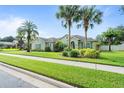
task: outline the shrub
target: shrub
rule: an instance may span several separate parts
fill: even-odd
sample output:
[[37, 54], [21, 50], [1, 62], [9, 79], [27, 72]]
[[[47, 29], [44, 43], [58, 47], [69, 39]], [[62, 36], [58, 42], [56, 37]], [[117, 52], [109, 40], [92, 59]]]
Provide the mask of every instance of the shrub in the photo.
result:
[[85, 56], [84, 55], [86, 51], [86, 49], [81, 49], [80, 52], [81, 56]]
[[68, 57], [69, 55], [68, 56], [68, 51], [64, 51], [63, 50], [62, 55]]
[[69, 54], [70, 54], [71, 57], [79, 57], [80, 53], [79, 50], [75, 49], [72, 49]]
[[51, 50], [51, 48], [49, 47], [45, 47], [45, 52], [50, 52]]
[[63, 51], [66, 45], [62, 42], [61, 41], [57, 41], [54, 46], [54, 51], [57, 52]]
[[44, 50], [40, 49], [33, 49], [32, 51], [40, 52], [44, 52]]
[[67, 46], [65, 49], [64, 47], [64, 51], [71, 51], [72, 49], [70, 47], [70, 50]]
[[95, 44], [95, 48], [96, 50], [100, 50], [100, 45], [102, 44], [98, 42], [96, 43]]
[[87, 49], [83, 49], [80, 51], [81, 55], [81, 56], [91, 58], [98, 58], [100, 54], [100, 52], [95, 50], [96, 49], [92, 49], [88, 48]]

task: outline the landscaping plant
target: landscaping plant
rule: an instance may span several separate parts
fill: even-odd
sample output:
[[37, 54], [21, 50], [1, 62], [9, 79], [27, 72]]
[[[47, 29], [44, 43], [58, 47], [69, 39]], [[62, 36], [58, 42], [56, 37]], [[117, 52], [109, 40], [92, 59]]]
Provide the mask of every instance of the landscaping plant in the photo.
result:
[[51, 51], [50, 47], [45, 47], [45, 52], [50, 52]]
[[59, 52], [63, 51], [66, 46], [63, 42], [59, 41], [57, 41], [54, 46], [54, 50], [55, 52]]
[[72, 49], [69, 54], [71, 58], [72, 57], [79, 57], [80, 55], [80, 53], [78, 49]]
[[69, 56], [68, 51], [63, 51], [62, 54], [63, 56], [68, 57]]

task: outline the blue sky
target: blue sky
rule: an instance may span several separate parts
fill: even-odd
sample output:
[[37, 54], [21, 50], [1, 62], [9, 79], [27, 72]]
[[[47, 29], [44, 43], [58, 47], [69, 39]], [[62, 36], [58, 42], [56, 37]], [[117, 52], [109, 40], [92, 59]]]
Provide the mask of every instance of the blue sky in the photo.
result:
[[[38, 27], [38, 32], [40, 33], [40, 37], [60, 37], [68, 33], [68, 30], [62, 27], [61, 22], [61, 20], [56, 19], [56, 17], [55, 15], [58, 9], [58, 6], [51, 5], [51, 6], [42, 5], [40, 6], [34, 5], [36, 6], [15, 6], [9, 5], [11, 6], [0, 6], [0, 37], [9, 36], [9, 35], [16, 36], [16, 30], [21, 24], [23, 22], [26, 20], [30, 20], [34, 22]], [[119, 10], [119, 7], [121, 6], [108, 6], [104, 5], [106, 6], [97, 6], [96, 8], [100, 9], [103, 13], [104, 14], [102, 20], [103, 18], [103, 20], [102, 24], [98, 25], [94, 25], [96, 26], [92, 29], [89, 29], [88, 34], [89, 37], [91, 37], [95, 38], [97, 34], [99, 34], [104, 31], [106, 31], [108, 27], [115, 27], [119, 25], [124, 25], [124, 17]], [[84, 35], [84, 30], [83, 32], [82, 28], [78, 29], [77, 28], [75, 24], [74, 23], [72, 30], [72, 34], [75, 35]]]

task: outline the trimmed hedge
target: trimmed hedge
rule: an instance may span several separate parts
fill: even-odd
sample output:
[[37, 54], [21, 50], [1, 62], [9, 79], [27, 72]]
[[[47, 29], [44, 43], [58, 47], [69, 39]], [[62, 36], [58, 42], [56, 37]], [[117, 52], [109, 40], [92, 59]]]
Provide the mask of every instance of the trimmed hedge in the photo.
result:
[[51, 48], [49, 47], [45, 47], [45, 52], [50, 52], [51, 50]]
[[54, 46], [54, 50], [55, 52], [59, 52], [63, 51], [66, 46], [62, 41], [57, 41]]
[[68, 51], [63, 51], [62, 54], [63, 56], [68, 57], [69, 55], [68, 56]]
[[80, 52], [82, 57], [93, 58], [98, 58], [100, 54], [100, 52], [95, 50], [96, 49], [92, 49], [88, 48], [86, 49], [81, 49]]
[[67, 46], [65, 49], [64, 47], [64, 51], [71, 51], [72, 49], [70, 47], [70, 50]]
[[70, 54], [70, 57], [79, 57], [80, 55], [80, 53], [78, 49], [72, 49], [69, 54]]
[[65, 48], [62, 54], [63, 56], [70, 57], [80, 57], [93, 58], [98, 58], [100, 56], [100, 52], [94, 49], [92, 49], [88, 48], [79, 50], [77, 49], [70, 49], [66, 48], [66, 50]]

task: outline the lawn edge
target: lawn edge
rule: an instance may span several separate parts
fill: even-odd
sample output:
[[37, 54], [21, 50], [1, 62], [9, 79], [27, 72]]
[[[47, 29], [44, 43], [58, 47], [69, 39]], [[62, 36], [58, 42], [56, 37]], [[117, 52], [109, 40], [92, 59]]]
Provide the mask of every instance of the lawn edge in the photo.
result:
[[[100, 63], [95, 62], [83, 61], [76, 60], [70, 59], [57, 58], [46, 57], [38, 56], [28, 55], [22, 54], [14, 54], [16, 55], [21, 55], [34, 57], [45, 58], [56, 59], [60, 60], [73, 61], [82, 62], [86, 63], [99, 64], [112, 66], [124, 67], [124, 66], [120, 65], [112, 64]], [[5, 53], [8, 54], [13, 54], [15, 53]], [[4, 53], [6, 52], [2, 52], [0, 53]]]
[[22, 67], [8, 63], [4, 62], [5, 61], [0, 61], [2, 63], [12, 66], [25, 70], [35, 73], [39, 75], [45, 76], [49, 78], [51, 78], [55, 80], [57, 80], [64, 83], [68, 84], [75, 87], [82, 88], [89, 88], [87, 87], [81, 86], [77, 84], [72, 83], [59, 79], [48, 75], [42, 74], [44, 73], [39, 73], [35, 71]]
[[61, 88], [74, 88], [74, 86], [72, 86], [66, 83], [56, 80], [52, 78], [47, 77], [43, 75], [35, 73], [32, 71], [26, 70], [19, 67], [8, 64], [0, 61], [0, 65], [1, 65], [7, 68], [14, 70], [18, 72], [23, 73], [27, 75], [32, 76], [32, 77], [37, 79], [40, 80], [41, 80], [48, 83], [58, 87]]

